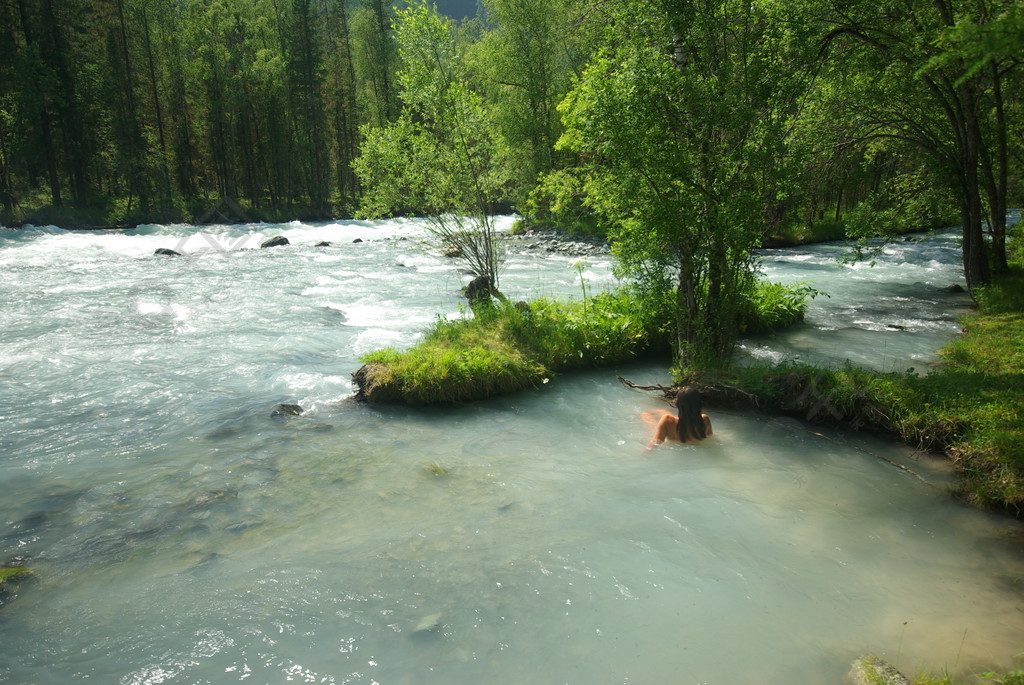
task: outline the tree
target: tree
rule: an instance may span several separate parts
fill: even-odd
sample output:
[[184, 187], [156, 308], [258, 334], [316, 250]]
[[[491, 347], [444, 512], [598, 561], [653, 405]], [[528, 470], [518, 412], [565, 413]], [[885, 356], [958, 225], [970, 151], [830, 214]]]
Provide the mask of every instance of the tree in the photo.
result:
[[679, 361], [682, 368], [703, 366], [728, 353], [737, 334], [737, 315], [755, 279], [751, 251], [759, 241], [765, 189], [783, 144], [796, 99], [806, 86], [806, 71], [789, 56], [790, 40], [757, 4], [739, 0], [663, 0], [653, 3], [619, 0], [609, 32], [609, 42], [562, 105], [566, 131], [559, 144], [588, 158], [586, 190], [590, 204], [610, 221], [622, 272], [654, 290], [673, 286]]
[[513, 149], [518, 151], [517, 164], [521, 185], [527, 192], [536, 182], [537, 176], [555, 168], [555, 144], [562, 130], [557, 106], [568, 90], [570, 73], [567, 62], [568, 4], [565, 0], [487, 0], [487, 21], [495, 27], [484, 35], [477, 48], [477, 59], [495, 105], [496, 120]]
[[365, 217], [414, 212], [430, 216], [434, 232], [445, 241], [458, 248], [471, 269], [497, 289], [500, 258], [492, 217], [496, 203], [503, 197], [508, 183], [503, 162], [505, 147], [480, 96], [466, 86], [463, 61], [455, 50], [452, 28], [438, 14], [436, 8], [425, 1], [401, 11], [395, 23], [401, 63], [398, 78], [402, 108], [396, 121], [381, 128], [365, 127], [362, 154], [354, 164], [365, 190], [360, 210]]
[[823, 31], [822, 54], [832, 57], [827, 63], [831, 80], [842, 85], [832, 90], [835, 120], [845, 122], [848, 134], [867, 139], [886, 139], [905, 146], [915, 146], [933, 159], [932, 166], [958, 199], [963, 229], [963, 256], [965, 277], [970, 291], [988, 281], [992, 260], [984, 238], [985, 198], [996, 227], [991, 247], [997, 268], [1005, 265], [1004, 227], [1007, 163], [1001, 81], [1015, 61], [995, 54], [978, 61], [978, 56], [943, 45], [943, 39], [964, 26], [982, 25], [1012, 6], [1011, 0], [916, 0], [909, 2], [836, 2], [825, 0], [813, 6], [802, 3], [791, 8], [794, 12], [807, 10]]
[[345, 0], [321, 0], [321, 9], [326, 35], [325, 63], [326, 67], [326, 100], [334, 150], [335, 179], [339, 198], [344, 206], [351, 207], [357, 200], [358, 188], [356, 178], [351, 166], [357, 155], [358, 143], [358, 113], [356, 97], [356, 75], [349, 26], [349, 12]]
[[384, 0], [359, 0], [359, 6], [354, 15], [353, 26], [353, 36], [358, 46], [355, 68], [364, 92], [363, 101], [367, 110], [363, 119], [380, 127], [394, 119], [398, 110], [393, 82], [397, 56], [392, 30], [394, 8], [391, 2]]

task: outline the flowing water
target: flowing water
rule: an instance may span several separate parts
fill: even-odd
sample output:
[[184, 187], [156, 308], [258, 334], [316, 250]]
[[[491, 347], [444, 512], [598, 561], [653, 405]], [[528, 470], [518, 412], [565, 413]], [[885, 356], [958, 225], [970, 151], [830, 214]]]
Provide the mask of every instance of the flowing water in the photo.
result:
[[[0, 608], [0, 683], [515, 683], [837, 683], [858, 654], [879, 653], [911, 674], [921, 667], [959, 671], [1011, 661], [1024, 636], [1019, 525], [960, 505], [945, 493], [950, 478], [940, 463], [883, 440], [818, 431], [797, 421], [710, 409], [716, 436], [700, 445], [643, 449], [650, 432], [639, 413], [662, 406], [648, 395], [623, 388], [608, 370], [560, 376], [538, 390], [446, 410], [369, 407], [347, 401], [360, 354], [385, 346], [408, 347], [436, 316], [459, 316], [464, 275], [427, 240], [421, 221], [203, 228], [145, 227], [124, 233], [71, 233], [49, 228], [0, 232], [0, 563], [23, 557], [36, 575]], [[743, 342], [746, 353], [762, 358], [853, 359], [887, 369], [926, 368], [940, 344], [958, 332], [953, 316], [964, 298], [937, 290], [958, 280], [956, 239], [941, 235], [887, 247], [874, 266], [837, 264], [835, 245], [765, 252], [764, 269], [773, 280], [809, 282], [832, 296], [816, 298], [806, 324], [784, 335]], [[614, 284], [608, 258], [577, 259], [512, 250], [501, 287], [512, 298], [581, 297], [580, 269], [589, 292]], [[648, 363], [619, 370], [639, 383], [668, 382], [663, 365]], [[270, 416], [281, 401], [303, 405], [302, 416]], [[289, 237], [288, 248], [254, 249], [271, 234]], [[157, 247], [177, 248], [184, 257], [153, 257]]]

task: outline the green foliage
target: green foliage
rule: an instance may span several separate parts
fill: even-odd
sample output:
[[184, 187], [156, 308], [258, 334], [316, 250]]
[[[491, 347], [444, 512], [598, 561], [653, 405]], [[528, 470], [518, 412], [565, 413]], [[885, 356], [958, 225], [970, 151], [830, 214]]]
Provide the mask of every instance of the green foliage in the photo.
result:
[[566, 128], [559, 145], [593, 160], [585, 167], [584, 194], [587, 204], [608, 222], [621, 274], [659, 289], [674, 280], [677, 347], [682, 364], [699, 366], [727, 356], [737, 333], [738, 312], [754, 281], [751, 251], [761, 236], [761, 209], [786, 132], [786, 114], [804, 85], [800, 65], [787, 60], [783, 27], [767, 22], [758, 5], [722, 0], [697, 9], [683, 3], [637, 3], [621, 0], [609, 4], [613, 17], [605, 49], [594, 58], [561, 107]]
[[752, 292], [745, 298], [744, 306], [741, 310], [741, 330], [746, 333], [760, 333], [780, 329], [802, 321], [806, 311], [808, 299], [813, 299], [821, 293], [807, 283], [791, 285], [758, 281]]
[[945, 364], [924, 376], [911, 369], [901, 373], [878, 374], [848, 364], [842, 368], [820, 368], [797, 365], [769, 366], [749, 365], [723, 376], [729, 384], [742, 386], [762, 400], [759, 407], [796, 415], [806, 420], [893, 433], [913, 445], [948, 452], [962, 477], [961, 494], [975, 504], [1019, 515], [1024, 511], [1024, 424], [1020, 400], [1024, 393], [1024, 271], [1018, 266], [980, 291], [978, 312], [964, 319], [964, 334], [941, 351]]
[[968, 15], [960, 16], [957, 22], [943, 31], [936, 44], [945, 50], [932, 58], [926, 68], [935, 69], [948, 66], [962, 60], [966, 65], [965, 78], [973, 76], [993, 62], [1006, 59], [1019, 59], [1024, 53], [1024, 10], [1020, 3], [996, 4], [989, 16], [981, 18]]
[[[983, 0], [977, 3], [941, 2], [882, 3], [857, 0], [838, 5], [830, 2], [794, 2], [789, 6], [819, 27], [822, 52], [825, 57], [819, 87], [812, 92], [804, 125], [817, 149], [856, 150], [864, 159], [882, 163], [870, 179], [869, 193], [858, 192], [859, 210], [850, 220], [851, 230], [859, 235], [929, 216], [948, 216], [947, 206], [954, 203], [964, 232], [963, 248], [965, 276], [970, 290], [988, 281], [990, 271], [1006, 268], [1005, 219], [1014, 146], [1012, 116], [1015, 98], [1008, 95], [1021, 76], [1013, 53], [1019, 52], [1019, 39], [1003, 32], [1017, 28], [1019, 13], [1016, 0]], [[1008, 44], [968, 47], [958, 36], [982, 37], [1006, 36]], [[986, 232], [986, 214], [992, 225]]]
[[977, 678], [988, 681], [998, 685], [1024, 685], [1024, 671], [1015, 670], [1007, 671], [988, 671], [972, 677], [968, 680], [955, 679], [947, 672], [940, 675], [932, 675], [925, 673], [919, 674], [913, 681], [913, 685], [958, 685], [958, 683], [977, 682]]
[[402, 109], [397, 120], [382, 127], [365, 126], [362, 154], [352, 165], [366, 190], [361, 201], [360, 215], [374, 217], [413, 212], [431, 216], [433, 231], [446, 242], [458, 247], [472, 270], [496, 286], [500, 260], [492, 220], [494, 209], [503, 198], [507, 182], [504, 160], [506, 145], [492, 122], [482, 98], [466, 86], [464, 64], [456, 49], [452, 27], [425, 1], [401, 11], [395, 23], [401, 66], [398, 76]]
[[559, 166], [554, 146], [562, 130], [556, 107], [568, 89], [571, 76], [571, 56], [581, 48], [578, 32], [567, 30], [576, 20], [572, 0], [486, 0], [483, 4], [485, 21], [489, 27], [473, 50], [473, 62], [489, 101], [494, 103], [494, 118], [509, 146], [509, 163], [513, 174], [522, 181], [513, 199], [523, 212], [522, 203], [539, 176]]
[[571, 169], [552, 171], [540, 174], [537, 183], [520, 207], [525, 216], [524, 223], [532, 228], [554, 228], [572, 234], [605, 235], [604, 227], [598, 220], [593, 210], [586, 205], [585, 182], [578, 170]]
[[[388, 349], [365, 355], [360, 361], [374, 369], [374, 382], [385, 389], [380, 395], [390, 401], [399, 400], [412, 404], [447, 403], [477, 399], [538, 386], [560, 371], [584, 368], [598, 368], [623, 363], [648, 353], [666, 353], [673, 343], [674, 331], [666, 327], [664, 313], [675, 297], [669, 292], [639, 294], [631, 288], [591, 296], [584, 288], [584, 299], [569, 301], [537, 300], [529, 304], [502, 302], [472, 319], [438, 320], [419, 344], [405, 352]], [[784, 326], [794, 302], [801, 296], [797, 288], [788, 297], [775, 294], [770, 302], [753, 306], [768, 320]], [[771, 312], [773, 305], [788, 311]], [[776, 291], [774, 285], [763, 292]]]
[[1024, 671], [1020, 670], [1014, 670], [1001, 673], [993, 672], [987, 672], [981, 676], [1000, 685], [1024, 685]]

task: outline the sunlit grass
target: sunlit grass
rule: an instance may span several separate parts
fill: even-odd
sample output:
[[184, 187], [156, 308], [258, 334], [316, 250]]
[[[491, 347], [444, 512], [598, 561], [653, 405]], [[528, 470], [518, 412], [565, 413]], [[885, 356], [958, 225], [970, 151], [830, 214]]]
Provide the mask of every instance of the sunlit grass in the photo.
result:
[[730, 372], [716, 382], [743, 387], [766, 409], [798, 415], [806, 420], [862, 429], [893, 433], [915, 446], [947, 452], [963, 478], [959, 494], [976, 505], [1000, 509], [1019, 516], [1024, 509], [1024, 273], [1019, 266], [977, 294], [978, 310], [963, 320], [964, 334], [939, 352], [945, 363], [927, 375], [904, 373], [876, 373], [847, 364], [844, 368], [819, 368], [805, 365], [751, 366]]
[[[659, 353], [668, 361], [675, 332], [664, 314], [671, 296], [665, 295], [666, 302], [640, 304], [626, 289], [565, 301], [539, 299], [529, 303], [496, 302], [492, 307], [478, 307], [474, 317], [454, 320], [439, 319], [425, 335], [421, 343], [403, 353], [389, 348], [363, 356], [367, 377], [361, 387], [373, 386], [377, 398], [414, 404], [447, 403], [472, 400], [539, 386], [559, 372], [582, 368], [601, 368], [626, 362], [646, 354]], [[769, 330], [802, 319], [807, 293], [803, 287], [773, 286], [764, 289], [772, 294], [761, 303], [762, 292], [759, 288], [745, 314], [743, 326], [752, 330]]]

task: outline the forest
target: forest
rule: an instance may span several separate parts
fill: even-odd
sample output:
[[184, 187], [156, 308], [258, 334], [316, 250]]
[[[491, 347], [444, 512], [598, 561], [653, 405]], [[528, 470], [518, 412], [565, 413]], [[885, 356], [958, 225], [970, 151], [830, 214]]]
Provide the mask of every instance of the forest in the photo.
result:
[[[457, 218], [443, 233], [451, 240], [488, 230], [488, 216], [515, 211], [525, 224], [604, 234], [614, 240], [622, 274], [657, 292], [675, 292], [679, 350], [719, 356], [734, 339], [736, 311], [752, 287], [752, 251], [768, 241], [867, 236], [962, 223], [965, 278], [971, 292], [1007, 267], [1005, 214], [1021, 198], [1020, 165], [1024, 149], [1020, 61], [1024, 51], [1024, 9], [1014, 0], [755, 0], [481, 0], [476, 17], [453, 20], [424, 0], [399, 6], [380, 0], [5, 0], [0, 4], [0, 202], [4, 224], [36, 223], [75, 227], [234, 220], [249, 221], [414, 215]], [[497, 286], [497, 263], [485, 248], [477, 270]]]
[[[482, 0], [476, 18], [439, 20], [438, 33], [417, 37], [444, 46], [445, 78], [457, 80], [476, 120], [459, 124], [490, 146], [488, 201], [494, 211], [515, 211], [541, 222], [587, 221], [613, 201], [585, 183], [596, 167], [614, 168], [621, 145], [655, 173], [673, 173], [665, 163], [691, 167], [701, 154], [711, 165], [704, 173], [734, 175], [750, 185], [747, 212], [772, 231], [783, 225], [862, 224], [856, 209], [881, 210], [889, 219], [925, 223], [965, 212], [970, 222], [994, 217], [993, 237], [999, 238], [998, 218], [1017, 187], [1022, 140], [1019, 68], [1024, 32], [1021, 4], [1008, 0], [855, 2], [764, 0], [749, 4], [721, 0], [637, 2], [626, 0]], [[0, 14], [0, 202], [7, 224], [50, 211], [115, 224], [198, 220], [220, 198], [233, 198], [255, 218], [327, 218], [352, 216], [367, 189], [353, 171], [367, 138], [405, 118], [469, 115], [428, 111], [430, 75], [403, 73], [403, 55], [413, 53], [412, 13], [380, 0], [3, 0]], [[416, 195], [386, 209], [396, 213], [429, 212], [429, 199]], [[992, 265], [1002, 264], [997, 245]]]
[[281, 220], [466, 211], [520, 213], [527, 222], [633, 235], [633, 247], [621, 254], [638, 268], [675, 237], [672, 222], [694, 222], [693, 236], [716, 235], [713, 251], [741, 251], [768, 237], [820, 232], [851, 236], [946, 223], [965, 225], [965, 270], [969, 287], [987, 281], [990, 270], [1006, 268], [1004, 210], [1020, 197], [1019, 167], [1024, 146], [1019, 63], [1024, 50], [1024, 10], [1013, 0], [800, 1], [668, 0], [481, 0], [476, 17], [450, 20], [429, 3], [398, 6], [381, 0], [6, 0], [0, 4], [0, 204], [5, 224], [130, 225], [146, 222], [198, 222], [226, 215], [210, 212], [228, 201], [228, 219]]

